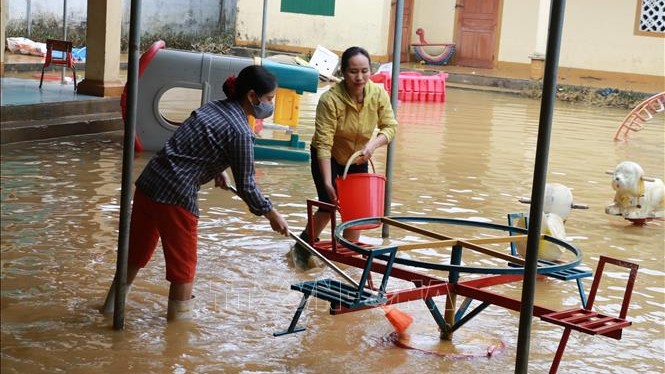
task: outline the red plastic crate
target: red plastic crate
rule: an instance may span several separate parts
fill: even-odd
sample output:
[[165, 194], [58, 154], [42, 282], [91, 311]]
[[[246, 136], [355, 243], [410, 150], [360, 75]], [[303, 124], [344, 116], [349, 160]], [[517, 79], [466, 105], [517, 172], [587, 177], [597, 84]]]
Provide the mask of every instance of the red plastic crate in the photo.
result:
[[[401, 72], [398, 86], [398, 99], [402, 101], [415, 101], [438, 102], [445, 102], [445, 81], [449, 74], [443, 72], [433, 75], [423, 75], [419, 72]], [[382, 72], [371, 76], [372, 81], [376, 83], [383, 83], [384, 87], [389, 94], [392, 86], [391, 75], [387, 72]]]

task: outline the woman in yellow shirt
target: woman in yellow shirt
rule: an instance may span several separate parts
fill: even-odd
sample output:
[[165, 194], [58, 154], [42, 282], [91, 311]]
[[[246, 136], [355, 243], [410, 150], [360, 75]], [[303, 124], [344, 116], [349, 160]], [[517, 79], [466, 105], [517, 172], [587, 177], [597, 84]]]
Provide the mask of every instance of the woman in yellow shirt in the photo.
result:
[[[349, 159], [357, 150], [361, 152], [347, 173], [368, 173], [368, 162], [377, 148], [386, 145], [394, 138], [397, 124], [388, 94], [383, 87], [370, 81], [371, 61], [368, 52], [360, 47], [350, 47], [343, 54], [341, 60], [341, 70], [344, 78], [342, 82], [334, 86], [321, 96], [316, 109], [315, 132], [311, 142], [311, 171], [320, 201], [337, 204], [337, 195], [335, 187], [335, 178], [342, 174]], [[309, 237], [317, 238], [330, 221], [330, 215], [318, 210], [313, 217], [314, 232], [303, 231], [300, 236], [307, 241]], [[308, 263], [309, 253], [303, 248], [296, 244], [294, 251], [296, 261], [302, 265]], [[350, 240], [358, 240], [360, 232], [347, 229], [343, 236]], [[378, 134], [373, 138], [374, 132], [378, 128]]]

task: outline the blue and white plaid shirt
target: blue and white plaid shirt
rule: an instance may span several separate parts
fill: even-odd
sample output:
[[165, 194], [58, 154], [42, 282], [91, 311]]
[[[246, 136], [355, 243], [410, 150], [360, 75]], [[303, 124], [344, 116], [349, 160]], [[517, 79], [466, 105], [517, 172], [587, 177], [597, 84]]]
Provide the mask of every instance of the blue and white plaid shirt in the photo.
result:
[[182, 206], [198, 217], [199, 213], [197, 198], [200, 186], [212, 180], [224, 170], [231, 167], [238, 194], [246, 203], [253, 214], [262, 215], [272, 210], [272, 204], [261, 192], [254, 179], [254, 153], [253, 144], [255, 136], [250, 130], [246, 115], [240, 103], [235, 100], [211, 101], [193, 112], [189, 118], [179, 127], [161, 150], [154, 155], [136, 181], [136, 187], [157, 202]]

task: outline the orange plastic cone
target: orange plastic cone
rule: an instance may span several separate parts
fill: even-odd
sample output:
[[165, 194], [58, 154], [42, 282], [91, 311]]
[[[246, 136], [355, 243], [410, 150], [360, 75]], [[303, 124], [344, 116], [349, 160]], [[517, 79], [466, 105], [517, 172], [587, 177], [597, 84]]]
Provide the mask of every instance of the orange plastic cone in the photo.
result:
[[396, 332], [400, 333], [404, 333], [406, 331], [413, 321], [413, 317], [406, 313], [400, 310], [395, 308], [391, 308], [384, 306], [381, 308], [385, 311], [385, 316], [394, 328]]

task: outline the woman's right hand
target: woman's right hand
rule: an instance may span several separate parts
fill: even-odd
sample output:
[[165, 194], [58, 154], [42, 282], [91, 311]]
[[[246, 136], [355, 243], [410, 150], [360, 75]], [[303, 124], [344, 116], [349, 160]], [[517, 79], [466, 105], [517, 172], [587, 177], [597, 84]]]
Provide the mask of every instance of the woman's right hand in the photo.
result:
[[229, 184], [229, 177], [226, 171], [223, 171], [215, 177], [215, 187], [218, 187], [223, 189], [228, 190], [230, 189]]
[[285, 236], [289, 236], [288, 224], [281, 214], [273, 208], [273, 209], [264, 215], [269, 221], [273, 231], [277, 232]]
[[325, 186], [327, 192], [332, 204], [336, 205], [337, 203], [337, 196], [336, 191], [332, 184], [330, 183], [326, 183]]

